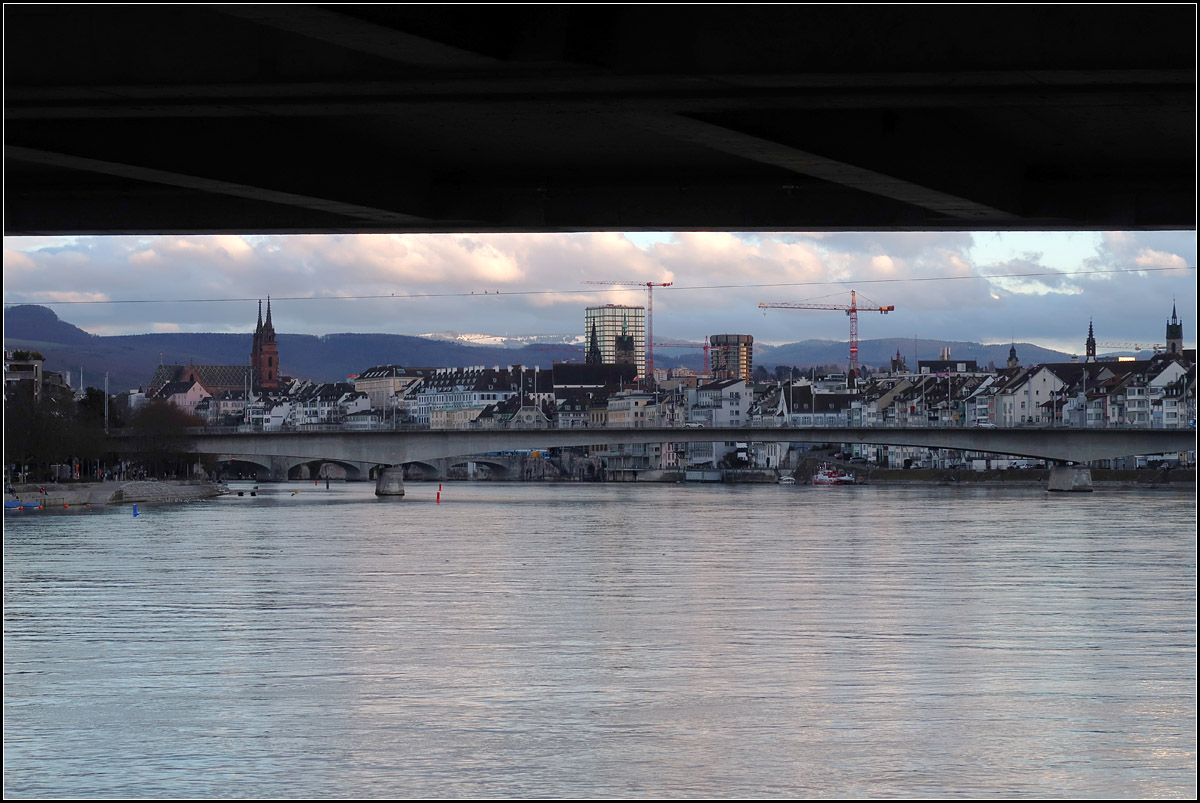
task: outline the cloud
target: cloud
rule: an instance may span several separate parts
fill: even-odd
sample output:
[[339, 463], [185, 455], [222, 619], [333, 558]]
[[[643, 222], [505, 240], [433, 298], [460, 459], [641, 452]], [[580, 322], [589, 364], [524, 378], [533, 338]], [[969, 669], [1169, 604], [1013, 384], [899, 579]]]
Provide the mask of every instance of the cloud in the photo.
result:
[[1172, 268], [1183, 269], [1187, 267], [1186, 261], [1178, 254], [1167, 253], [1149, 248], [1138, 249], [1135, 262], [1138, 266], [1148, 268]]

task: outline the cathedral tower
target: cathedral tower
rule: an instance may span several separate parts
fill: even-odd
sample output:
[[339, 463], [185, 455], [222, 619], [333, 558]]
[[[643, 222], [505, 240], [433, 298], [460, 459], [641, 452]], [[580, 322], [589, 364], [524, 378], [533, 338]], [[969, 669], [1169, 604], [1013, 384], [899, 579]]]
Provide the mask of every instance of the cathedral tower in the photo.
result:
[[1096, 362], [1096, 342], [1094, 335], [1092, 321], [1089, 321], [1089, 328], [1088, 335], [1085, 346], [1086, 352], [1085, 362], [1092, 363]]
[[259, 315], [250, 357], [250, 365], [252, 372], [255, 392], [279, 390], [281, 385], [279, 367], [278, 350], [275, 331], [272, 322], [270, 301], [268, 297], [265, 323], [262, 316], [262, 301], [259, 302]]

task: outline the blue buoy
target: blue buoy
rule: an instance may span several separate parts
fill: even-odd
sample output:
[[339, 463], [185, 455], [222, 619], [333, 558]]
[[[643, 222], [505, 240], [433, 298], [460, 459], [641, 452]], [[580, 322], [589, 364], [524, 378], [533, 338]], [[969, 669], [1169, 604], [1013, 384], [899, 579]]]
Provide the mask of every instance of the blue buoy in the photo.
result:
[[132, 512], [133, 517], [137, 517], [138, 515], [138, 510], [136, 502], [133, 506], [133, 514]]

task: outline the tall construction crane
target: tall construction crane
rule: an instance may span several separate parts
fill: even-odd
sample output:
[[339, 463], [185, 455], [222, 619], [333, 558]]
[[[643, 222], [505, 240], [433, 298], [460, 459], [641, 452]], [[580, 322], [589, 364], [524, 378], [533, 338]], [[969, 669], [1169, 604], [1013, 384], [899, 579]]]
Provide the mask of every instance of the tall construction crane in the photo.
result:
[[653, 377], [653, 330], [652, 319], [653, 287], [670, 287], [674, 282], [657, 283], [653, 282], [627, 281], [586, 281], [585, 283], [603, 285], [644, 286], [647, 291], [646, 324], [646, 372], [647, 376]]
[[1098, 343], [1096, 347], [1103, 348], [1111, 348], [1130, 349], [1136, 351], [1142, 351], [1151, 350], [1158, 354], [1165, 350], [1163, 344], [1116, 343]]
[[894, 305], [882, 306], [858, 307], [855, 291], [850, 290], [851, 301], [849, 306], [841, 305], [804, 303], [798, 302], [760, 303], [759, 308], [765, 310], [771, 308], [806, 309], [836, 310], [843, 311], [850, 317], [850, 351], [851, 381], [856, 382], [859, 371], [858, 354], [858, 312], [878, 312], [885, 314], [895, 309]]
[[706, 336], [703, 344], [691, 343], [682, 343], [660, 342], [653, 343], [652, 345], [658, 347], [681, 348], [702, 348], [704, 351], [704, 374], [710, 373], [710, 368], [709, 353], [710, 347], [709, 338]]

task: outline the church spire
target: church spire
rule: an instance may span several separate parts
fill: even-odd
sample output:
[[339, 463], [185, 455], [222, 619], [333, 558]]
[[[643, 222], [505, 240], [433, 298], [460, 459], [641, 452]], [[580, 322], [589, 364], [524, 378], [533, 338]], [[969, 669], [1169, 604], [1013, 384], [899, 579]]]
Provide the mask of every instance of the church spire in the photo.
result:
[[1085, 362], [1096, 362], [1096, 342], [1094, 336], [1093, 325], [1091, 320], [1089, 320], [1089, 326], [1088, 335], [1085, 346], [1086, 352]]
[[1176, 304], [1173, 299], [1172, 311], [1172, 315], [1166, 326], [1166, 335], [1165, 342], [1167, 354], [1180, 354], [1183, 350], [1183, 333], [1182, 322], [1178, 319], [1176, 309]]
[[598, 365], [603, 363], [603, 357], [599, 346], [595, 322], [593, 320], [590, 335], [590, 341], [585, 360], [586, 364], [593, 364]]
[[264, 322], [262, 311], [262, 300], [259, 300], [258, 322], [253, 339], [250, 357], [250, 367], [255, 392], [277, 390], [281, 387], [278, 352], [275, 333], [273, 326], [270, 299], [268, 295], [266, 317]]

